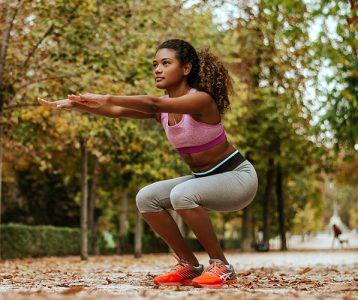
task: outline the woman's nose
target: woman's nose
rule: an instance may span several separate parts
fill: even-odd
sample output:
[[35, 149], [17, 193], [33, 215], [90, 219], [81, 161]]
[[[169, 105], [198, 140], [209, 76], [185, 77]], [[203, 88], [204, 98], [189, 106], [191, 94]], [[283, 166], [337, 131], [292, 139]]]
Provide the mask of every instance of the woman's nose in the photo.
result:
[[162, 68], [161, 70], [160, 66], [156, 66], [158, 67], [155, 67], [154, 71], [157, 75], [157, 73], [161, 73], [162, 72]]

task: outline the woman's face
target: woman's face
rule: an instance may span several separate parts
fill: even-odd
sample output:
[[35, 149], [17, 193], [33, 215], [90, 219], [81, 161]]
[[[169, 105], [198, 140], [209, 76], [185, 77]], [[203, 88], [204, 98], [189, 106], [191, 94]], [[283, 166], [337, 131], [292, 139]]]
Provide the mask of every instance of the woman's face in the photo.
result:
[[176, 85], [184, 79], [188, 75], [187, 66], [182, 66], [180, 62], [176, 57], [176, 53], [175, 50], [165, 48], [158, 50], [153, 61], [153, 74], [155, 78], [155, 83], [157, 88], [163, 89], [167, 89]]

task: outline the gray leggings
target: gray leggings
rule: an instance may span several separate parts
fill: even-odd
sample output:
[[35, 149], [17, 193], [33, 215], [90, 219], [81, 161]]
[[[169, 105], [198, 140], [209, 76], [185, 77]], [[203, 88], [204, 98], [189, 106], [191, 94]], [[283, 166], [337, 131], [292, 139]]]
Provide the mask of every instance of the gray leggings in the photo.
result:
[[190, 209], [200, 206], [209, 210], [225, 212], [239, 210], [247, 206], [253, 200], [257, 190], [258, 185], [258, 181], [255, 169], [250, 162], [246, 160], [234, 169], [234, 170], [218, 174], [205, 177], [195, 178], [193, 174], [177, 178], [156, 182], [141, 189], [136, 196], [137, 207], [141, 213], [152, 212], [157, 212], [170, 209]]

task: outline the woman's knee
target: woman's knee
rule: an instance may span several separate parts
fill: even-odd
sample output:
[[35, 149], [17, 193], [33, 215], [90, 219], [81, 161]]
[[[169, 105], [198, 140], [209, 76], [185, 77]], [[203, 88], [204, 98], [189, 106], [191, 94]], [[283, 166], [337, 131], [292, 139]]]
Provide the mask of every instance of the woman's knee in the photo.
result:
[[136, 196], [136, 204], [138, 209], [141, 213], [148, 212], [153, 212], [162, 210], [158, 205], [156, 199], [157, 199], [156, 194], [154, 189], [150, 185], [144, 187], [140, 190], [139, 191]]
[[195, 194], [196, 193], [191, 192], [185, 184], [179, 184], [171, 190], [170, 197], [170, 201], [174, 209], [189, 209], [194, 208], [199, 206], [200, 196]]

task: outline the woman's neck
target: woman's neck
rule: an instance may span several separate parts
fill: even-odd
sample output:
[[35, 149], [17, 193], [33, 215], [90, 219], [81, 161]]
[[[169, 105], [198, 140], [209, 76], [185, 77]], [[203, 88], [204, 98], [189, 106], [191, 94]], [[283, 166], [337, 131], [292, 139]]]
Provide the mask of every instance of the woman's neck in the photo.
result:
[[169, 88], [168, 87], [167, 92], [169, 96], [170, 97], [178, 97], [186, 95], [190, 91], [191, 87], [186, 83], [183, 84], [174, 88]]

